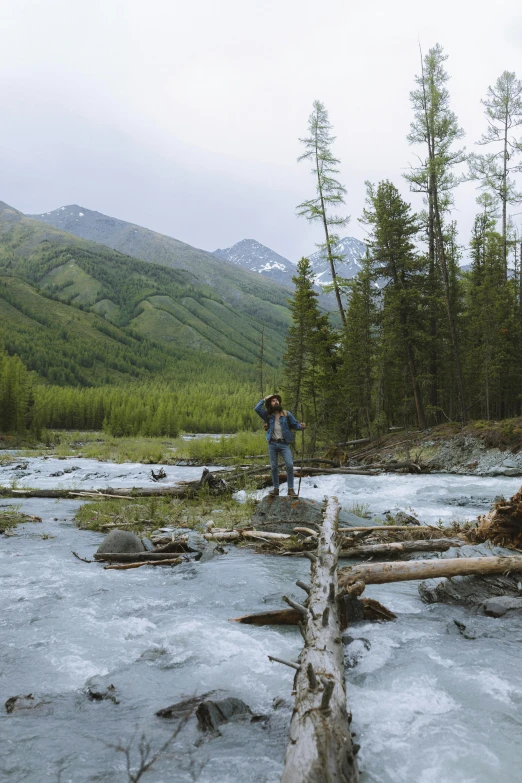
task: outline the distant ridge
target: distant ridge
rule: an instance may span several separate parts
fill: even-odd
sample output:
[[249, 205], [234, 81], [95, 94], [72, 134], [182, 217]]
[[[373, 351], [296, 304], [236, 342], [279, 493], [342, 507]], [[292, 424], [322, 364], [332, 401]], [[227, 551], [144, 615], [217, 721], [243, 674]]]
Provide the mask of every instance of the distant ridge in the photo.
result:
[[[73, 203], [48, 212], [26, 216], [87, 240], [99, 243], [125, 254], [144, 261], [192, 273], [196, 282], [208, 285], [228, 303], [241, 312], [275, 318], [276, 323], [281, 322], [281, 316], [273, 305], [287, 307], [288, 291], [280, 287], [277, 282], [252, 273], [246, 268], [241, 269], [207, 251], [198, 249], [176, 239], [126, 221], [108, 216]], [[285, 319], [284, 328], [288, 325]]]
[[[228, 366], [231, 378], [253, 378], [261, 339], [264, 334], [264, 360], [275, 369], [281, 364], [286, 331], [291, 318], [287, 305], [287, 290], [207, 254], [203, 261], [214, 284], [202, 282], [194, 271], [140, 260], [100, 243], [78, 237], [44, 221], [31, 218], [0, 201], [0, 322], [10, 325], [1, 335], [8, 353], [19, 355], [26, 366], [54, 384], [91, 386], [165, 371], [175, 375], [177, 367], [192, 368], [197, 379]], [[45, 215], [68, 227], [88, 216], [84, 208], [67, 209], [69, 215]], [[109, 223], [97, 212], [93, 221], [100, 227]], [[150, 252], [162, 245], [148, 242]], [[170, 255], [173, 245], [166, 243]]]

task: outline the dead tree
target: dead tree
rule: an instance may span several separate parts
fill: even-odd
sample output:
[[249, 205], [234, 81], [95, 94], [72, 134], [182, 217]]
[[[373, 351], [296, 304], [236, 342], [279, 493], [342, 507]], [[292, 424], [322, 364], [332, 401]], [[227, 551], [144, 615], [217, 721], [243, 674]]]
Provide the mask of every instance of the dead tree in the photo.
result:
[[357, 783], [358, 773], [350, 727], [351, 717], [347, 712], [344, 673], [344, 661], [337, 596], [337, 577], [338, 549], [337, 534], [339, 505], [336, 499], [329, 499], [323, 515], [323, 522], [316, 556], [311, 556], [312, 565], [311, 586], [300, 584], [308, 595], [305, 607], [287, 598], [287, 602], [302, 616], [301, 628], [304, 639], [304, 647], [299, 657], [295, 679], [296, 699], [290, 727], [290, 738], [286, 754], [282, 783]]

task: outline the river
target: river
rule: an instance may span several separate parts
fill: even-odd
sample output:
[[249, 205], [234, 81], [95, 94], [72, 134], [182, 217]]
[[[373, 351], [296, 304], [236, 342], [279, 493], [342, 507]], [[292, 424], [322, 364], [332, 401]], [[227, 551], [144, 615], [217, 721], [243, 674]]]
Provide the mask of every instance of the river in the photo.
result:
[[[230, 624], [227, 619], [247, 612], [278, 608], [283, 593], [299, 596], [294, 580], [308, 576], [308, 563], [300, 559], [261, 556], [227, 547], [228, 552], [206, 563], [108, 572], [99, 563], [81, 563], [70, 552], [89, 558], [104, 536], [75, 528], [72, 520], [80, 501], [31, 499], [20, 503], [20, 511], [41, 516], [44, 522], [21, 525], [12, 537], [0, 537], [0, 703], [15, 695], [33, 693], [39, 707], [10, 714], [0, 710], [0, 777], [12, 783], [127, 781], [124, 756], [112, 746], [132, 744], [133, 752], [142, 733], [157, 748], [171, 735], [174, 723], [155, 716], [156, 710], [207, 691], [239, 697], [268, 721], [231, 723], [223, 728], [221, 736], [202, 741], [192, 716], [165, 754], [141, 780], [156, 783], [199, 780], [205, 783], [276, 783], [281, 775], [291, 709], [292, 671], [268, 660], [268, 654], [295, 659], [301, 646], [300, 634], [293, 628], [260, 628]], [[357, 640], [345, 649], [351, 666], [347, 671], [348, 703], [352, 713], [363, 783], [505, 783], [521, 778], [522, 668], [519, 664], [522, 620], [479, 617], [462, 608], [421, 603], [415, 583], [367, 587], [367, 594], [379, 599], [399, 616], [394, 623], [358, 625], [349, 631]], [[423, 522], [472, 518], [488, 509], [495, 496], [513, 494], [520, 487], [520, 478], [480, 478], [450, 475], [365, 477], [334, 475], [303, 480], [301, 495], [317, 499], [336, 494], [344, 508], [366, 504], [373, 514], [412, 509]], [[89, 487], [147, 485], [151, 467], [80, 460], [33, 459], [20, 461], [21, 468], [0, 466], [0, 485]], [[113, 686], [115, 700], [91, 701], [85, 692], [88, 686]], [[201, 469], [165, 466], [169, 481], [199, 477]], [[454, 620], [466, 626], [463, 636]]]

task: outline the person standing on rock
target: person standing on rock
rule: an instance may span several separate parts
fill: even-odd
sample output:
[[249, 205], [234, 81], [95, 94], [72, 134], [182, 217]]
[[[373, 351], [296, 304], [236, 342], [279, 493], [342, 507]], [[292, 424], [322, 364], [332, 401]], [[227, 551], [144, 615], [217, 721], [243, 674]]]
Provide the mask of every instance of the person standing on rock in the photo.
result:
[[265, 423], [266, 434], [272, 477], [273, 488], [268, 494], [272, 497], [279, 496], [279, 478], [278, 457], [280, 453], [284, 461], [287, 473], [288, 496], [297, 496], [294, 487], [293, 455], [289, 444], [295, 439], [292, 430], [304, 430], [306, 426], [304, 422], [299, 423], [291, 413], [282, 408], [282, 397], [277, 394], [272, 394], [260, 400], [254, 409]]

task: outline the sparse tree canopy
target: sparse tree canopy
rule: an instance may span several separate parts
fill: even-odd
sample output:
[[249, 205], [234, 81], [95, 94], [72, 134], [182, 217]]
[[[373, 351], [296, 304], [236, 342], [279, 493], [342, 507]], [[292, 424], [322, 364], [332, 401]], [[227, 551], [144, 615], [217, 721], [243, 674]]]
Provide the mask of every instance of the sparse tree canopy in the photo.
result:
[[508, 239], [507, 234], [507, 206], [522, 202], [522, 193], [517, 189], [513, 174], [521, 171], [520, 154], [522, 150], [522, 136], [515, 130], [522, 125], [522, 81], [518, 80], [514, 72], [504, 71], [493, 87], [488, 87], [487, 97], [483, 102], [488, 129], [476, 144], [483, 146], [493, 145], [494, 151], [480, 154], [473, 153], [469, 157], [469, 165], [470, 177], [478, 181], [480, 187], [501, 205], [504, 273], [507, 278]]
[[335, 251], [339, 238], [337, 230], [348, 223], [349, 217], [336, 214], [336, 210], [343, 206], [346, 189], [335, 177], [339, 172], [338, 168], [340, 161], [333, 154], [331, 149], [335, 139], [331, 132], [332, 126], [329, 121], [327, 110], [321, 102], [315, 101], [313, 105], [313, 111], [309, 118], [308, 136], [299, 140], [305, 147], [305, 151], [298, 161], [307, 160], [312, 162], [312, 173], [316, 180], [316, 196], [302, 203], [297, 207], [299, 216], [303, 216], [310, 222], [318, 221], [322, 224], [325, 236], [325, 242], [319, 245], [329, 261], [333, 285], [342, 322], [345, 325], [345, 315], [336, 270], [336, 262], [343, 260]]

